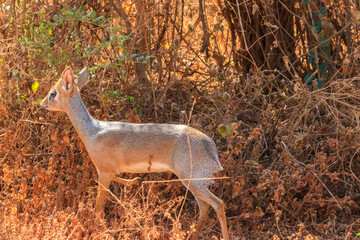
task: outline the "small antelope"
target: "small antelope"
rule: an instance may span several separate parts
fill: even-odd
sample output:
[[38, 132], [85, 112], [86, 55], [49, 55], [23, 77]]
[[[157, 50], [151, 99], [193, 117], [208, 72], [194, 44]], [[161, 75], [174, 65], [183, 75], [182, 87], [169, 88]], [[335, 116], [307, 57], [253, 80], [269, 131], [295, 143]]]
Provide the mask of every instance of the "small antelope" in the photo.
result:
[[[193, 193], [199, 206], [199, 218], [193, 238], [197, 239], [208, 215], [209, 206], [214, 207], [220, 222], [222, 234], [225, 240], [229, 239], [227, 227], [224, 202], [209, 191], [212, 176], [223, 169], [219, 161], [216, 146], [213, 140], [200, 131], [185, 125], [167, 124], [137, 124], [121, 122], [107, 122], [94, 119], [88, 112], [80, 95], [80, 90], [88, 82], [89, 71], [87, 66], [75, 77], [71, 68], [67, 66], [59, 80], [51, 89], [40, 105], [51, 111], [61, 111], [66, 112], [87, 149], [89, 155], [96, 167], [99, 179], [98, 192], [95, 207], [96, 213], [101, 214], [104, 210], [107, 192], [111, 180], [123, 184], [135, 184], [139, 182], [138, 178], [127, 180], [116, 177], [117, 174], [125, 172], [134, 173], [141, 173], [170, 171], [176, 174], [187, 188]], [[200, 178], [207, 178], [204, 180], [191, 180]]]

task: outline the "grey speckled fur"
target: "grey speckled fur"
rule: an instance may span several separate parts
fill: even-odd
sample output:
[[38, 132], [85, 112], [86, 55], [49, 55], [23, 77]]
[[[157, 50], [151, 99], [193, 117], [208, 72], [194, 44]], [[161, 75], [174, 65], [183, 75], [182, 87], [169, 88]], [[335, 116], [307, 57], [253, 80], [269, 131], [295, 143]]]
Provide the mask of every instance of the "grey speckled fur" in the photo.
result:
[[[69, 67], [64, 70], [61, 78], [54, 86], [40, 105], [49, 110], [66, 112], [83, 142], [97, 170], [99, 177], [99, 186], [96, 207], [96, 211], [100, 213], [104, 210], [106, 192], [103, 187], [108, 188], [111, 180], [123, 183], [134, 181], [117, 178], [114, 176], [123, 172], [140, 173], [170, 171], [176, 174], [180, 179], [201, 178], [212, 178], [215, 174], [223, 169], [220, 163], [214, 141], [203, 133], [189, 126], [172, 124], [138, 124], [119, 122], [105, 122], [94, 119], [88, 112], [80, 96], [80, 88], [86, 84], [88, 76], [88, 69], [84, 68], [76, 79]], [[229, 239], [223, 201], [211, 193], [208, 188], [211, 180], [192, 180], [189, 189], [194, 195], [199, 205], [200, 215], [197, 230], [192, 237], [197, 238], [206, 218], [209, 205], [215, 209], [219, 218], [224, 239]], [[187, 186], [189, 181], [182, 181]]]

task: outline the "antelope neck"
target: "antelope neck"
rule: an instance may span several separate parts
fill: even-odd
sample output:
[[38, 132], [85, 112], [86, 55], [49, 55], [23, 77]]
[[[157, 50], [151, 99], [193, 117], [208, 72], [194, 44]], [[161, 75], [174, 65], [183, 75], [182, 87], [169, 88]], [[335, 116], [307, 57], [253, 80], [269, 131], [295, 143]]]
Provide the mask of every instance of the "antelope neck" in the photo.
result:
[[79, 135], [83, 142], [86, 142], [86, 139], [89, 139], [89, 137], [94, 136], [99, 129], [98, 126], [98, 121], [91, 116], [87, 110], [83, 101], [80, 95], [81, 94], [75, 94], [75, 95], [69, 98], [68, 101], [68, 108], [66, 111], [70, 119]]

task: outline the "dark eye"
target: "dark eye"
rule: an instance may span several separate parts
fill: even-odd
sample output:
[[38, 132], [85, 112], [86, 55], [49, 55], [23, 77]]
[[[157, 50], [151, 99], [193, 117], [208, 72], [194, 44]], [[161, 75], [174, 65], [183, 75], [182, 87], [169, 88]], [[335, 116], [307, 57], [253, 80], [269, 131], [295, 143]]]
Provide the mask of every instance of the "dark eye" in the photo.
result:
[[56, 97], [57, 92], [54, 90], [55, 91], [51, 91], [50, 94], [49, 98], [52, 99]]

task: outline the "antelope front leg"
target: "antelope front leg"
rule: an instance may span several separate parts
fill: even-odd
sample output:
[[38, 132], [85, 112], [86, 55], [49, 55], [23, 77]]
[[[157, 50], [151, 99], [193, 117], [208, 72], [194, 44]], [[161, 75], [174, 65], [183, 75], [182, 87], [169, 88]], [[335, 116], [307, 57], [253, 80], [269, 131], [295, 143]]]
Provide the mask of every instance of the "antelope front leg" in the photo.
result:
[[113, 176], [111, 180], [121, 184], [126, 185], [135, 185], [141, 183], [143, 180], [142, 179], [138, 177], [131, 179], [127, 180], [129, 179], [118, 178], [120, 177]]
[[97, 214], [101, 215], [104, 211], [105, 204], [109, 186], [113, 176], [111, 175], [113, 174], [98, 172], [99, 177], [98, 188], [97, 196], [96, 201], [95, 210]]

